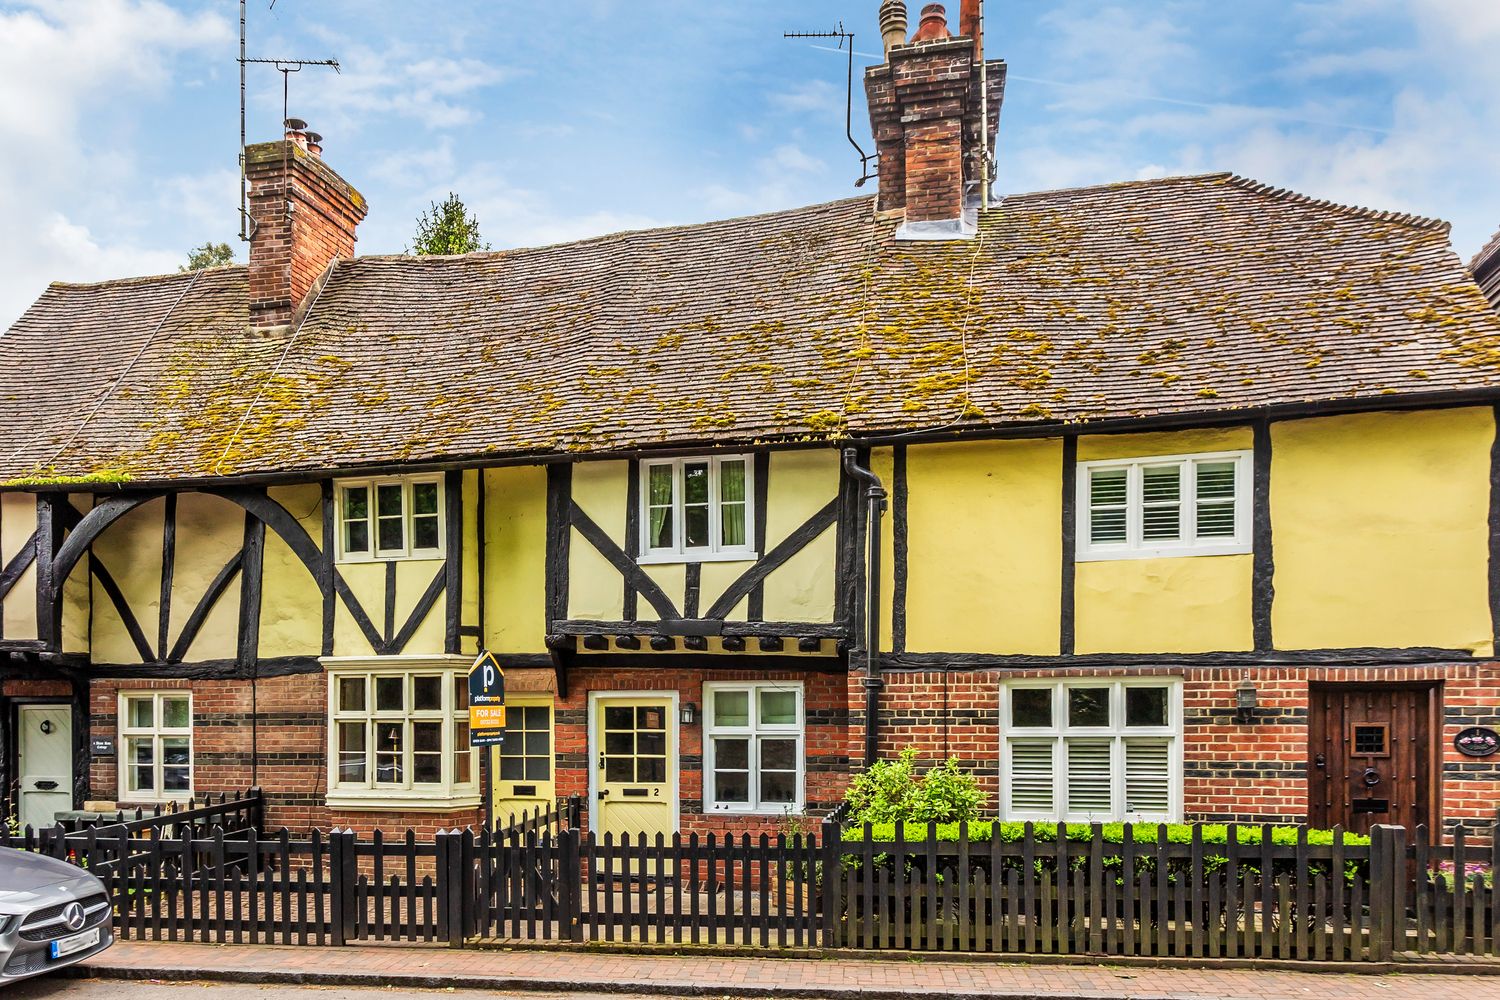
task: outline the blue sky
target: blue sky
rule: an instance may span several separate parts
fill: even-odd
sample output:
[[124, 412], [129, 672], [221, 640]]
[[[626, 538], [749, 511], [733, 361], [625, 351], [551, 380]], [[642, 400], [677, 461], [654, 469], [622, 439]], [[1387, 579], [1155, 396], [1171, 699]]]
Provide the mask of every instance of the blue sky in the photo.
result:
[[[325, 158], [368, 196], [372, 212], [360, 232], [361, 253], [402, 251], [422, 208], [452, 189], [468, 202], [495, 247], [546, 243], [626, 228], [712, 219], [852, 195], [858, 164], [843, 135], [844, 56], [780, 34], [844, 24], [857, 33], [858, 68], [879, 51], [875, 0], [446, 0], [442, 1], [250, 0], [251, 55], [339, 58], [344, 73], [309, 70], [293, 78], [291, 110], [325, 135]], [[1339, 201], [1441, 216], [1453, 222], [1456, 249], [1467, 260], [1500, 224], [1500, 1], [1484, 0], [987, 0], [987, 52], [1009, 60], [1012, 75], [1001, 123], [998, 190], [1020, 191], [1224, 169]], [[9, 324], [51, 279], [86, 280], [173, 270], [192, 244], [237, 240], [237, 6], [234, 0], [0, 0], [0, 221], [0, 329]], [[262, 67], [251, 71], [250, 141], [275, 138], [280, 112], [280, 75]], [[856, 135], [869, 147], [862, 95], [856, 90]]]

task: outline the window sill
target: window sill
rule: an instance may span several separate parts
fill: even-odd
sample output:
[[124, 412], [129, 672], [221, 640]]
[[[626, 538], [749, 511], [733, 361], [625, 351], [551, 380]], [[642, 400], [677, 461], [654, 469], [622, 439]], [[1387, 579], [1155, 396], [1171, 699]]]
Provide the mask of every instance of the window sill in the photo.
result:
[[337, 558], [336, 565], [353, 565], [387, 563], [408, 563], [443, 562], [446, 556], [440, 552], [415, 555], [374, 556], [341, 556]]
[[772, 818], [795, 817], [806, 816], [805, 807], [800, 805], [788, 808], [770, 809], [763, 807], [753, 809], [745, 808], [715, 808], [711, 804], [703, 809], [703, 816], [767, 817]]
[[418, 792], [383, 794], [333, 793], [326, 796], [325, 804], [328, 808], [352, 811], [379, 811], [434, 812], [474, 808], [478, 807], [482, 800], [480, 794], [474, 793], [444, 797], [435, 797]]
[[1116, 561], [1243, 555], [1252, 554], [1251, 544], [1232, 544], [1195, 547], [1165, 547], [1131, 550], [1120, 550], [1098, 549], [1090, 551], [1079, 551], [1075, 556], [1075, 562]]
[[637, 557], [637, 564], [642, 565], [667, 565], [697, 563], [743, 562], [752, 563], [760, 558], [758, 553], [752, 551], [712, 552], [683, 554], [669, 553], [643, 554]]

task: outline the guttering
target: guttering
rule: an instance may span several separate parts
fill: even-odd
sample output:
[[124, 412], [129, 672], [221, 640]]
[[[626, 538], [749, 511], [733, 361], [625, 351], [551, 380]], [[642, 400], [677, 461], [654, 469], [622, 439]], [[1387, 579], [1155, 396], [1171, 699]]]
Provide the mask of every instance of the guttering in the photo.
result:
[[880, 634], [881, 536], [882, 517], [887, 505], [887, 492], [878, 476], [857, 464], [858, 451], [847, 447], [843, 452], [843, 468], [845, 473], [865, 484], [866, 549], [865, 600], [863, 619], [865, 676], [862, 683], [865, 691], [864, 765], [868, 768], [878, 760], [878, 719], [879, 693], [884, 684], [876, 655]]

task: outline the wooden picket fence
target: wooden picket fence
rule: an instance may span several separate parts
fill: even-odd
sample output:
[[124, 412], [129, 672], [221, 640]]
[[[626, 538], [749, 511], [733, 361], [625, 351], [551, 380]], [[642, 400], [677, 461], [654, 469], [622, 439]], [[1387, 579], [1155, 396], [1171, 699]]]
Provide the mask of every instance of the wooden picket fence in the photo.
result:
[[1222, 842], [1205, 842], [1203, 827], [1191, 827], [1188, 840], [1169, 840], [1165, 828], [1107, 841], [1103, 831], [1030, 827], [1015, 842], [971, 839], [966, 825], [945, 841], [927, 827], [876, 841], [873, 831], [824, 822], [816, 833], [611, 837], [579, 829], [580, 804], [575, 800], [519, 817], [496, 829], [362, 838], [344, 829], [302, 837], [200, 826], [201, 817], [172, 826], [142, 818], [81, 831], [33, 831], [4, 843], [67, 858], [102, 878], [115, 903], [117, 932], [126, 939], [234, 943], [345, 945], [394, 941], [462, 946], [477, 940], [697, 945], [761, 948], [1300, 960], [1366, 962], [1445, 954], [1500, 956], [1500, 904], [1490, 875], [1500, 864], [1500, 847], [1471, 845], [1462, 827], [1438, 845], [1424, 828], [1377, 827], [1369, 841], [1335, 832], [1330, 841], [1310, 844], [1306, 828], [1281, 841], [1269, 828], [1230, 826]]

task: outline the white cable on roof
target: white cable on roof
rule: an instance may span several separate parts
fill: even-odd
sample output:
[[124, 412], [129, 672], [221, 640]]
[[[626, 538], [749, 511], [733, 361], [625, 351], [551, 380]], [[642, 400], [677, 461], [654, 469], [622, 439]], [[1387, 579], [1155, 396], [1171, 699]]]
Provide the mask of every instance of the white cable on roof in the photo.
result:
[[[40, 472], [44, 466], [51, 467], [57, 460], [76, 440], [83, 430], [120, 386], [133, 368], [139, 361], [176, 309], [195, 285], [202, 269], [194, 271], [187, 285], [160, 320], [127, 366], [68, 438], [45, 463], [38, 462], [33, 472]], [[10, 458], [14, 458], [25, 446], [11, 453]]]

